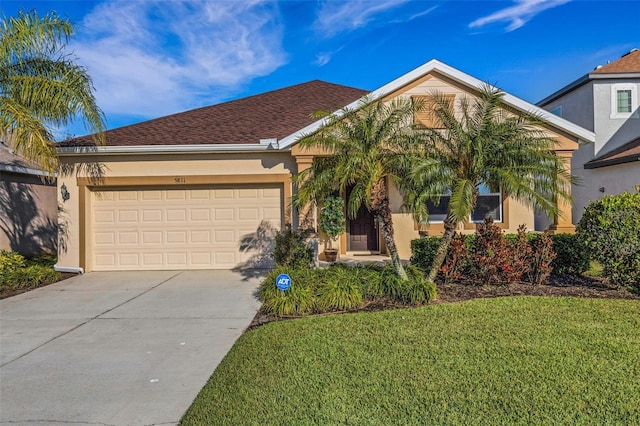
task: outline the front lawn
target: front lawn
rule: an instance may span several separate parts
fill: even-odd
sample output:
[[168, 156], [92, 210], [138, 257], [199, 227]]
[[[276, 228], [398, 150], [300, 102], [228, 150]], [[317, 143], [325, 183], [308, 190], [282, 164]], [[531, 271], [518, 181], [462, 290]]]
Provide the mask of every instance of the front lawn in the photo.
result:
[[271, 323], [246, 332], [222, 362], [181, 421], [184, 425], [315, 424], [640, 424], [640, 301], [533, 296], [473, 300], [462, 303], [432, 305], [420, 308], [317, 317]]

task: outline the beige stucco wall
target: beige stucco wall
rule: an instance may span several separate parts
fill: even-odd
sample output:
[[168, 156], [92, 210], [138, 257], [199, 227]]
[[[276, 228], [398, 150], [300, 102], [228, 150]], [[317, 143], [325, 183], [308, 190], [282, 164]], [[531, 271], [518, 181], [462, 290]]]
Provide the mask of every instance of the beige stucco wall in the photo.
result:
[[55, 252], [57, 242], [57, 229], [56, 218], [57, 212], [55, 184], [44, 182], [37, 176], [16, 173], [0, 172], [0, 250], [15, 250], [26, 256], [31, 256], [42, 253], [50, 253]]
[[[62, 207], [58, 221], [66, 225], [67, 232], [64, 238], [64, 249], [59, 250], [58, 266], [84, 269], [83, 248], [85, 242], [87, 229], [85, 223], [86, 215], [90, 210], [90, 189], [101, 187], [127, 187], [136, 186], [142, 188], [149, 186], [170, 187], [174, 185], [186, 186], [195, 184], [260, 183], [271, 181], [281, 181], [284, 175], [290, 176], [295, 170], [295, 160], [287, 152], [247, 152], [245, 153], [209, 154], [198, 153], [194, 154], [108, 155], [63, 156], [60, 161], [65, 165], [75, 165], [81, 162], [100, 164], [103, 170], [102, 183], [85, 185], [87, 173], [83, 170], [61, 175], [58, 180], [58, 200]], [[60, 187], [65, 185], [69, 193], [69, 200], [63, 201], [60, 196]], [[291, 183], [287, 182], [284, 194], [291, 194]], [[288, 200], [285, 200], [285, 211], [288, 207]]]

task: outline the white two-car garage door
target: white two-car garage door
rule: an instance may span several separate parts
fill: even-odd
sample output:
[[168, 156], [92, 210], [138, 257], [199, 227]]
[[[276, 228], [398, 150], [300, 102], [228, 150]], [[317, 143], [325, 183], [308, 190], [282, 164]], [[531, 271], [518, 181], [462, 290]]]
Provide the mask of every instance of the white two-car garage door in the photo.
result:
[[282, 200], [282, 185], [266, 185], [231, 186], [216, 186], [173, 189], [160, 188], [156, 189], [134, 190], [120, 189], [93, 191], [91, 197], [91, 261], [94, 271], [133, 270], [214, 269], [229, 269], [240, 265], [256, 253], [246, 253], [241, 250], [241, 241], [253, 237], [264, 220], [279, 230], [283, 221]]

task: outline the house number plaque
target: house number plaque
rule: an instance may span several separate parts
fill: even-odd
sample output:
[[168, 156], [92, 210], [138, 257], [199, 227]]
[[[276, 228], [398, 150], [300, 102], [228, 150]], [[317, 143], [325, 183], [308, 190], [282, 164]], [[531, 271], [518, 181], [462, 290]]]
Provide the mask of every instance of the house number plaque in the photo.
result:
[[174, 177], [174, 183], [178, 184], [185, 183], [186, 183], [186, 178], [184, 177]]

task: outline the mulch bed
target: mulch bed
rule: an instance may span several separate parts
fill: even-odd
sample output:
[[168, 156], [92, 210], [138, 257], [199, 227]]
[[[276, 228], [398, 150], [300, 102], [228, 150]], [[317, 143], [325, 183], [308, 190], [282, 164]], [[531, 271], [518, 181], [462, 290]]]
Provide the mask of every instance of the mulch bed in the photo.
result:
[[528, 295], [543, 296], [563, 296], [597, 298], [633, 299], [640, 300], [640, 295], [632, 293], [623, 288], [619, 288], [609, 283], [605, 279], [593, 277], [551, 276], [546, 284], [536, 286], [526, 283], [517, 283], [506, 285], [487, 285], [481, 286], [457, 284], [438, 284], [438, 298], [431, 303], [441, 303], [456, 302], [480, 298]]
[[[52, 282], [37, 286], [14, 289], [4, 288], [0, 290], [0, 300], [33, 290], [39, 288], [47, 286], [56, 283]], [[72, 273], [61, 273], [61, 277], [59, 281], [55, 281], [58, 282], [64, 280], [77, 275], [78, 274]]]

